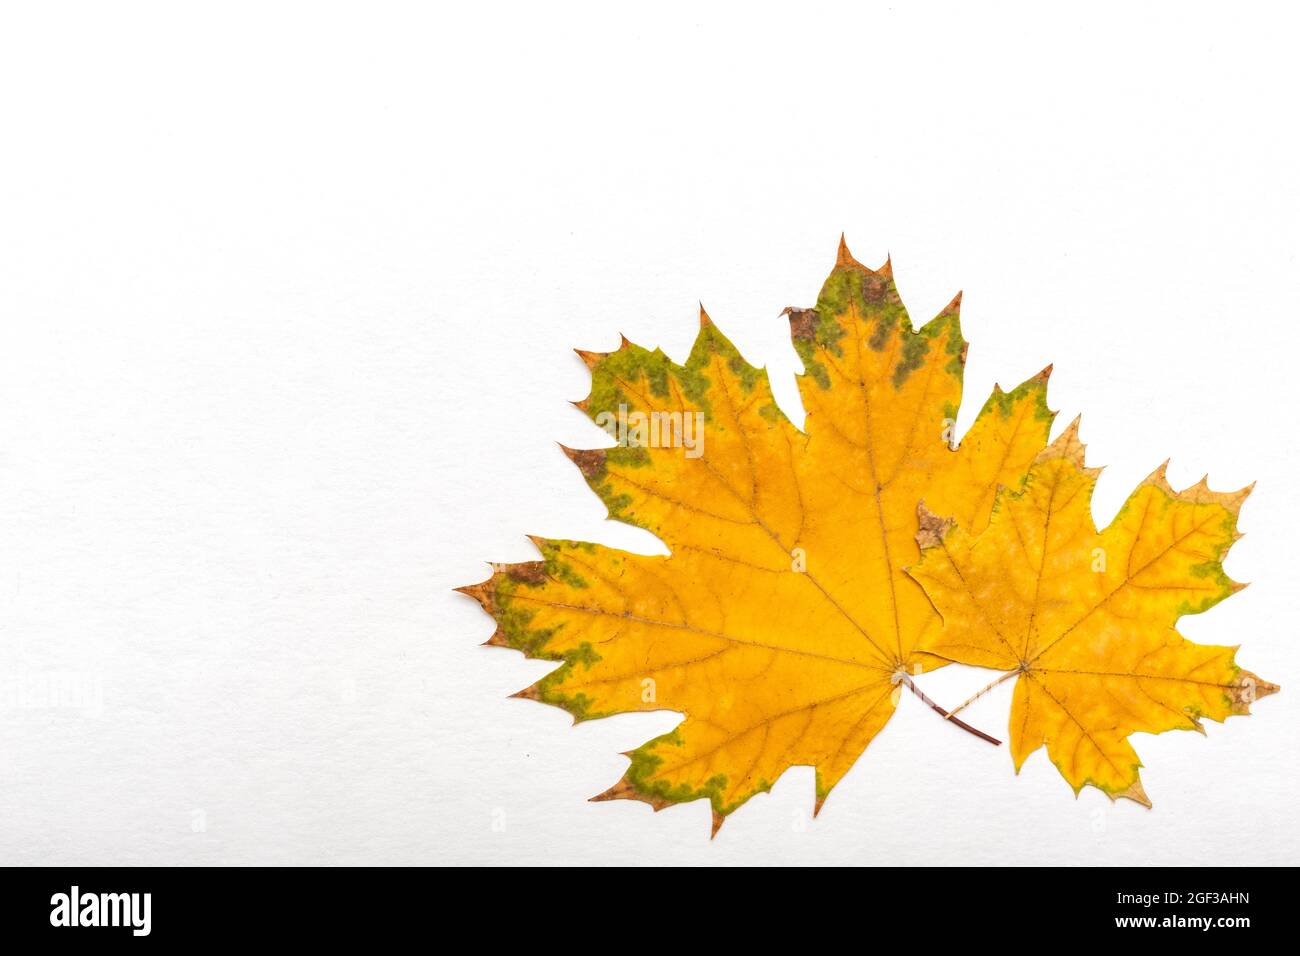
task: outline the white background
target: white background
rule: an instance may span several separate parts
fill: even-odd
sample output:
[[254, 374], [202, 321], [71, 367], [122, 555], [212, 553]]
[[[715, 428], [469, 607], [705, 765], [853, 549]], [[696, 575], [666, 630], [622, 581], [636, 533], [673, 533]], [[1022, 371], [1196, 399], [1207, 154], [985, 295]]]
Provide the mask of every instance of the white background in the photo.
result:
[[[1296, 814], [1297, 539], [1295, 377], [1300, 321], [1296, 26], [1284, 6], [848, 4], [703, 9], [701, 5], [27, 5], [0, 18], [0, 863], [1096, 863], [1300, 863]], [[614, 525], [554, 443], [600, 446], [604, 435], [567, 404], [588, 386], [571, 346], [611, 349], [619, 332], [683, 359], [695, 333], [697, 299], [753, 362], [769, 366], [780, 401], [801, 422], [783, 306], [813, 303], [842, 231], [868, 265], [890, 254], [912, 316], [924, 321], [963, 288], [968, 424], [995, 380], [1012, 386], [1053, 360], [1058, 429], [1080, 411], [1091, 462], [1107, 466], [1093, 507], [1104, 524], [1133, 485], [1168, 456], [1172, 482], [1230, 489], [1258, 479], [1228, 571], [1253, 587], [1182, 627], [1193, 640], [1244, 644], [1239, 660], [1285, 690], [1208, 735], [1135, 736], [1154, 810], [1070, 790], [1040, 751], [1016, 777], [1008, 753], [954, 730], [910, 697], [812, 823], [812, 771], [794, 769], [709, 838], [707, 807], [585, 802], [622, 775], [625, 751], [676, 723], [674, 714], [631, 715], [571, 728], [564, 712], [508, 697], [550, 667], [481, 644], [493, 626], [454, 586], [483, 579], [487, 561], [531, 560], [527, 532], [657, 551], [650, 536]], [[932, 697], [954, 704], [987, 680], [986, 673], [952, 667], [923, 679]], [[969, 709], [972, 723], [1004, 733], [1009, 696], [1002, 692]]]

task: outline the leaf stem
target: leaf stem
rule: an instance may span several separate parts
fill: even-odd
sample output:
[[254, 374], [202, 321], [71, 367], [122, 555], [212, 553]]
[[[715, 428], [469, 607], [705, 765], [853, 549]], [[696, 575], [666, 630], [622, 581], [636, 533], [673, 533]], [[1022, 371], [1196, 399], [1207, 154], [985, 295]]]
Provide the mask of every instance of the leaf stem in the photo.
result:
[[955, 719], [953, 716], [964, 709], [976, 700], [1003, 682], [1013, 677], [1018, 676], [1020, 670], [1013, 670], [1005, 673], [991, 682], [973, 695], [956, 708], [951, 711], [945, 719]]
[[996, 746], [1000, 745], [1001, 741], [955, 717], [951, 713], [929, 698], [924, 692], [920, 690], [909, 676], [902, 674], [899, 679], [922, 701], [949, 721], [968, 732]]

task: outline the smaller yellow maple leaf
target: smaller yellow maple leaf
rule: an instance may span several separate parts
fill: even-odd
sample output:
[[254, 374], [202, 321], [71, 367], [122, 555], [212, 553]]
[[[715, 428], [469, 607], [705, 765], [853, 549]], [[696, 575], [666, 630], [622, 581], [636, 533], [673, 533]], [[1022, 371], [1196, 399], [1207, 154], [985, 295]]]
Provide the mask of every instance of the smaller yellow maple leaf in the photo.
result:
[[1197, 645], [1174, 630], [1181, 615], [1202, 612], [1243, 587], [1223, 573], [1222, 560], [1237, 538], [1236, 517], [1251, 488], [1229, 493], [1212, 492], [1204, 482], [1177, 493], [1167, 483], [1163, 464], [1134, 491], [1111, 524], [1099, 533], [1091, 517], [1091, 499], [1099, 469], [1086, 468], [1077, 420], [1033, 462], [1023, 491], [1001, 491], [987, 530], [971, 536], [954, 521], [919, 508], [921, 562], [910, 570], [944, 618], [943, 628], [925, 649], [947, 660], [1007, 671], [999, 681], [1017, 677], [1010, 721], [1011, 749], [1017, 772], [1030, 754], [1042, 746], [1077, 794], [1086, 785], [1151, 806], [1139, 778], [1140, 760], [1127, 739], [1132, 733], [1183, 729], [1204, 732], [1199, 720], [1248, 714], [1250, 702], [1280, 689], [1235, 664], [1235, 647]]

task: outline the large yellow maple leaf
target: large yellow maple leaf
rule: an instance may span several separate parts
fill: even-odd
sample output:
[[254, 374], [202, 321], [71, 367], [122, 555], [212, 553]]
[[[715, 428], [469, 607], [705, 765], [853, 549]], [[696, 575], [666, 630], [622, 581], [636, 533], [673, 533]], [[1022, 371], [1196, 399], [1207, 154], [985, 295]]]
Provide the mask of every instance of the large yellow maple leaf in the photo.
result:
[[1243, 587], [1226, 576], [1221, 562], [1238, 535], [1235, 519], [1250, 488], [1230, 493], [1215, 493], [1203, 482], [1179, 493], [1170, 488], [1162, 465], [1133, 492], [1109, 526], [1098, 532], [1091, 516], [1091, 500], [1098, 469], [1086, 468], [1076, 420], [1032, 465], [1023, 491], [1002, 491], [988, 527], [971, 531], [921, 506], [918, 537], [925, 557], [912, 571], [943, 615], [945, 626], [927, 647], [946, 659], [1005, 671], [995, 683], [1016, 678], [1009, 728], [1016, 771], [1041, 745], [1077, 794], [1086, 785], [1151, 806], [1139, 778], [1140, 760], [1127, 738], [1135, 732], [1157, 733], [1177, 729], [1204, 731], [1199, 721], [1249, 713], [1249, 703], [1278, 689], [1235, 664], [1235, 647], [1197, 645], [1178, 634], [1174, 626], [1182, 615], [1202, 612]]
[[535, 539], [543, 560], [496, 567], [491, 579], [463, 590], [477, 599], [499, 624], [489, 642], [563, 664], [520, 695], [563, 707], [580, 720], [633, 711], [672, 710], [685, 715], [678, 727], [632, 751], [626, 776], [598, 799], [633, 798], [659, 807], [703, 797], [711, 801], [715, 824], [796, 764], [815, 767], [817, 808], [893, 713], [901, 687], [914, 675], [948, 662], [927, 650], [939, 637], [942, 621], [922, 589], [904, 570], [921, 558], [916, 538], [919, 500], [976, 533], [987, 524], [999, 487], [1020, 488], [1030, 463], [1045, 448], [1052, 419], [1046, 405], [1047, 369], [1008, 394], [996, 389], [958, 448], [952, 448], [966, 349], [957, 318], [960, 296], [920, 330], [914, 330], [895, 288], [890, 265], [874, 271], [855, 261], [842, 242], [836, 263], [813, 309], [787, 309], [794, 344], [806, 367], [798, 382], [807, 414], [804, 430], [797, 430], [774, 402], [765, 372], [748, 364], [701, 310], [700, 332], [685, 365], [625, 341], [613, 354], [579, 352], [592, 372], [592, 394], [577, 405], [620, 439], [617, 447], [567, 452], [615, 519], [644, 528], [666, 543], [670, 556], [642, 556], [590, 543]]

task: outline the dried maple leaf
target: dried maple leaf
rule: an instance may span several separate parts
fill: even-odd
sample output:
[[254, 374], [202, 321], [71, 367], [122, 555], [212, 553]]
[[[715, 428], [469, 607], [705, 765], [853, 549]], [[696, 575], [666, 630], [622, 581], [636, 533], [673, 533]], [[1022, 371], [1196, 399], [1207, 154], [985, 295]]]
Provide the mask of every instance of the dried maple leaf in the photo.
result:
[[1210, 491], [1204, 481], [1179, 493], [1170, 488], [1162, 465], [1134, 491], [1107, 529], [1098, 532], [1091, 517], [1091, 498], [1098, 470], [1086, 467], [1075, 421], [1032, 465], [1023, 491], [1002, 491], [988, 527], [970, 532], [921, 506], [918, 537], [925, 557], [913, 571], [943, 616], [945, 627], [926, 647], [947, 659], [1007, 671], [997, 682], [1016, 677], [1010, 723], [1012, 755], [1018, 772], [1028, 755], [1045, 744], [1050, 758], [1077, 793], [1086, 785], [1151, 806], [1139, 778], [1140, 760], [1127, 739], [1134, 732], [1156, 733], [1177, 729], [1204, 731], [1199, 721], [1249, 713], [1250, 702], [1279, 689], [1235, 665], [1235, 647], [1201, 646], [1182, 638], [1174, 628], [1181, 615], [1202, 612], [1244, 586], [1227, 578], [1221, 562], [1235, 539], [1238, 511], [1250, 488], [1226, 494]]
[[491, 579], [463, 590], [477, 599], [499, 624], [489, 642], [563, 664], [520, 695], [563, 707], [580, 720], [631, 711], [673, 710], [686, 717], [677, 728], [633, 751], [626, 776], [598, 799], [633, 798], [658, 807], [704, 797], [711, 802], [715, 824], [795, 764], [815, 767], [817, 808], [887, 721], [909, 676], [948, 663], [926, 650], [942, 623], [924, 592], [903, 570], [919, 560], [916, 508], [921, 499], [975, 531], [987, 524], [999, 486], [1019, 487], [1029, 465], [1046, 444], [1052, 417], [1045, 404], [1047, 369], [1008, 394], [996, 389], [957, 451], [951, 447], [966, 350], [958, 319], [959, 296], [922, 330], [914, 331], [895, 288], [889, 263], [874, 272], [855, 261], [841, 241], [837, 262], [813, 309], [787, 309], [795, 347], [806, 365], [799, 383], [808, 418], [801, 433], [774, 403], [765, 372], [750, 365], [701, 311], [701, 331], [684, 366], [627, 342], [611, 354], [578, 352], [592, 372], [592, 393], [577, 406], [620, 437], [617, 448], [567, 452], [616, 519], [654, 532], [670, 549], [669, 557], [637, 555], [589, 543], [534, 539], [544, 560], [496, 567]]

